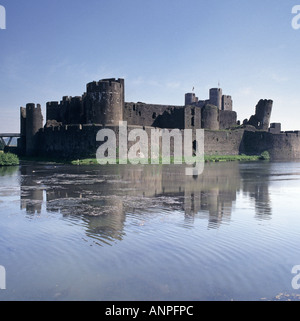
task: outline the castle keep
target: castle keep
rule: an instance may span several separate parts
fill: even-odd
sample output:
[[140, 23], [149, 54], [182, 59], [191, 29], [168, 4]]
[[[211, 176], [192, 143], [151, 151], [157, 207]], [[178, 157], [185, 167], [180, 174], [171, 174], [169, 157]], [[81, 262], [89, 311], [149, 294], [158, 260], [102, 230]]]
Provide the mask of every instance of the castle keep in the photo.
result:
[[270, 123], [273, 100], [260, 100], [256, 107], [255, 114], [241, 123], [237, 119], [237, 114], [233, 109], [233, 102], [231, 96], [223, 95], [221, 87], [210, 89], [208, 100], [199, 100], [194, 93], [185, 93], [185, 104], [181, 106], [125, 102], [125, 79], [105, 79], [87, 84], [86, 91], [82, 96], [72, 97], [64, 96], [60, 102], [54, 101], [46, 103], [46, 119], [44, 123], [40, 104], [28, 104], [20, 110], [21, 137], [18, 142], [18, 147], [20, 155], [73, 158], [90, 157], [95, 157], [96, 151], [100, 144], [96, 139], [97, 132], [105, 127], [112, 128], [118, 134], [119, 121], [126, 121], [129, 129], [141, 128], [147, 131], [153, 128], [172, 129], [205, 129], [205, 154], [236, 155], [242, 153], [255, 155], [267, 150], [273, 158], [300, 158], [300, 137], [298, 132], [281, 132], [281, 125], [277, 123]]

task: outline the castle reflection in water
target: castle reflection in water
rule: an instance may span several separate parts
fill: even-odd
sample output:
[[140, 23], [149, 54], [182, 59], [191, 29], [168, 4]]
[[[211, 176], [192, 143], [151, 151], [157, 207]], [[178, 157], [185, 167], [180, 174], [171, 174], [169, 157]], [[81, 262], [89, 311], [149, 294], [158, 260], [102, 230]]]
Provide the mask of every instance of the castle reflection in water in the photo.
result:
[[188, 224], [193, 224], [194, 219], [204, 219], [208, 221], [208, 228], [219, 228], [222, 223], [230, 223], [232, 210], [239, 194], [245, 196], [249, 203], [255, 210], [256, 219], [269, 219], [272, 213], [268, 189], [269, 185], [269, 173], [271, 164], [264, 163], [260, 168], [259, 177], [253, 177], [255, 171], [248, 168], [247, 164], [242, 165], [235, 162], [230, 163], [222, 163], [206, 164], [203, 174], [197, 177], [185, 176], [185, 166], [179, 165], [128, 165], [88, 166], [44, 165], [24, 165], [20, 167], [21, 203], [21, 209], [26, 209], [27, 215], [40, 215], [44, 210], [48, 213], [58, 212], [65, 216], [69, 216], [83, 220], [87, 228], [86, 234], [91, 235], [100, 234], [102, 239], [122, 239], [127, 214], [134, 214], [141, 220], [155, 213], [182, 213]]

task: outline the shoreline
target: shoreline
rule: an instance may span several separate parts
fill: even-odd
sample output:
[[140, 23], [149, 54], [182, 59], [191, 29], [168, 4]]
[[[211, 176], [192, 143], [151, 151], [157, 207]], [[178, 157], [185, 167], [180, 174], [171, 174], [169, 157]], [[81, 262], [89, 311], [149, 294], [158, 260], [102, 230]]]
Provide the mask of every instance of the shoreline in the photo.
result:
[[[243, 155], [208, 155], [204, 156], [204, 163], [217, 162], [235, 162], [252, 161], [250, 162], [259, 161], [266, 161], [270, 160], [269, 156], [268, 154], [256, 155], [247, 155], [241, 154]], [[91, 158], [73, 159], [60, 159], [56, 158], [36, 157], [20, 157], [20, 162], [26, 161], [31, 162], [41, 162], [59, 164], [80, 166], [85, 165], [100, 165], [96, 158]], [[161, 158], [157, 165], [164, 165]], [[170, 164], [174, 164], [174, 158], [171, 157]], [[144, 165], [151, 165], [151, 159]], [[115, 164], [119, 164], [119, 159], [117, 159]], [[127, 164], [131, 164], [129, 160]], [[184, 163], [184, 158], [181, 162]]]

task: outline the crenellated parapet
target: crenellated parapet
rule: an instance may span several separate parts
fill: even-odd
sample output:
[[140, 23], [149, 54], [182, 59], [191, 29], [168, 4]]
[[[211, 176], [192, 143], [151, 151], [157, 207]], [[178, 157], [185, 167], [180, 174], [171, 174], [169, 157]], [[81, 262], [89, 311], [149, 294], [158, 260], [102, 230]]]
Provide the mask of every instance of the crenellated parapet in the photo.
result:
[[84, 99], [85, 119], [85, 123], [90, 123], [106, 125], [118, 125], [119, 121], [123, 121], [123, 112], [125, 104], [125, 96], [124, 79], [116, 79], [112, 78], [110, 79], [104, 79], [97, 82], [92, 82], [87, 85], [87, 91]]
[[50, 121], [55, 121], [59, 123], [66, 124], [78, 124], [83, 122], [84, 116], [83, 104], [83, 100], [81, 96], [73, 97], [68, 96], [64, 96], [60, 102], [55, 101], [53, 102], [48, 102], [46, 105], [46, 118], [47, 122]]

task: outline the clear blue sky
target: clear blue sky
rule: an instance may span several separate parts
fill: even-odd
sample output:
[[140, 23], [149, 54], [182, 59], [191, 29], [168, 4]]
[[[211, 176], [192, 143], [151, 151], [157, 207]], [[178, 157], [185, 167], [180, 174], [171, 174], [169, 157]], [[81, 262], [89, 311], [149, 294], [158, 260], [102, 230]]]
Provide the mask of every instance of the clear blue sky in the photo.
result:
[[224, 93], [232, 95], [239, 120], [243, 120], [253, 114], [256, 103], [262, 98], [274, 100], [272, 122], [282, 122], [284, 130], [300, 129], [300, 30], [294, 30], [291, 25], [293, 5], [299, 4], [294, 0], [100, 0], [0, 0], [0, 4], [6, 7], [7, 21], [7, 30], [0, 30], [0, 132], [19, 132], [19, 107], [31, 102], [41, 104], [45, 113], [45, 105], [47, 101], [61, 100], [62, 96], [80, 96], [86, 89], [86, 83], [108, 77], [125, 78], [126, 90], [126, 101], [183, 105], [185, 93], [195, 88], [196, 96], [207, 100], [209, 87], [217, 87], [219, 80]]

